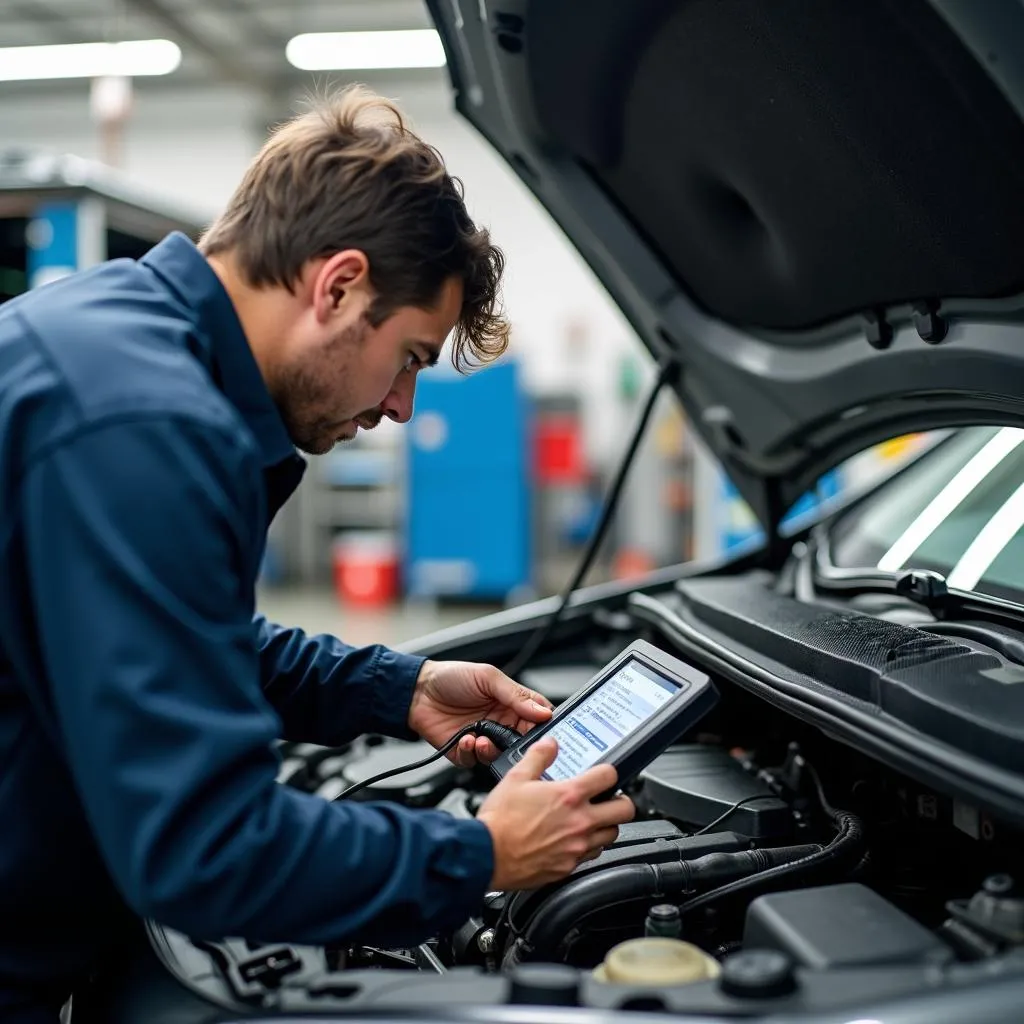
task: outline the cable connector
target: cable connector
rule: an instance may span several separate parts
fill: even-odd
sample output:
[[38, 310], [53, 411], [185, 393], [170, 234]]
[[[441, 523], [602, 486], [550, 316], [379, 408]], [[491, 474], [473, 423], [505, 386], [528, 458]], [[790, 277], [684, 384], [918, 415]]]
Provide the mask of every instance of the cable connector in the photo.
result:
[[479, 720], [470, 727], [471, 732], [490, 740], [500, 751], [504, 751], [522, 738], [521, 734], [514, 729], [490, 720]]

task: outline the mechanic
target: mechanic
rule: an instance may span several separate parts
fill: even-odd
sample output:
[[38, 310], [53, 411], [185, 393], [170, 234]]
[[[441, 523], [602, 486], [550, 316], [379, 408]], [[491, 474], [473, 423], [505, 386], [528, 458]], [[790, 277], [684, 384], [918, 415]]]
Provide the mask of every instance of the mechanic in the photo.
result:
[[[616, 781], [610, 765], [565, 782], [538, 781], [555, 756], [555, 743], [538, 744], [470, 821], [388, 804], [332, 803], [276, 784], [278, 738], [337, 746], [368, 730], [443, 745], [460, 727], [486, 716], [524, 730], [550, 716], [550, 703], [488, 665], [430, 660], [275, 626], [256, 614], [254, 592], [270, 520], [298, 485], [305, 463], [295, 449], [316, 455], [387, 418], [409, 420], [417, 373], [435, 362], [449, 333], [457, 366], [498, 356], [509, 330], [497, 299], [504, 257], [466, 212], [460, 183], [448, 175], [438, 154], [408, 129], [393, 104], [351, 87], [277, 129], [254, 160], [227, 207], [197, 245], [173, 233], [140, 260], [111, 261], [21, 296], [0, 309], [0, 800], [0, 1019], [53, 1022], [70, 993], [107, 960], [142, 917], [199, 938], [230, 936], [321, 945], [343, 941], [406, 945], [463, 922], [488, 890], [532, 887], [563, 876], [609, 843], [634, 811], [629, 799], [589, 802]], [[469, 735], [454, 754], [464, 765], [498, 755], [488, 740]], [[450, 510], [455, 517], [488, 517], [484, 504]]]

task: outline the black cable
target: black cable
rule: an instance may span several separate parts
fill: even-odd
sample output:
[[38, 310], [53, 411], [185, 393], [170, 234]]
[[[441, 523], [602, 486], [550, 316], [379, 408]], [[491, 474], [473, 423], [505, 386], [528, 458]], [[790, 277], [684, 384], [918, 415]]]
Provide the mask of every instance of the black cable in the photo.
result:
[[533, 658], [562, 618], [569, 603], [590, 569], [608, 529], [618, 504], [628, 471], [633, 462], [659, 395], [663, 387], [677, 373], [678, 363], [670, 359], [663, 363], [656, 380], [651, 388], [626, 450], [618, 466], [614, 480], [605, 499], [597, 525], [572, 579], [563, 591], [558, 607], [535, 631], [520, 651], [504, 668], [505, 673], [515, 679]]
[[805, 762], [814, 781], [822, 808], [832, 820], [837, 833], [831, 843], [819, 852], [785, 865], [774, 867], [718, 887], [693, 898], [679, 906], [681, 916], [740, 893], [747, 899], [775, 890], [781, 885], [789, 884], [792, 876], [819, 872], [820, 868], [838, 864], [840, 868], [849, 861], [855, 867], [863, 856], [865, 839], [861, 819], [852, 813], [834, 808], [827, 800], [817, 772]]
[[484, 736], [492, 741], [499, 750], [505, 750], [521, 736], [514, 730], [499, 723], [488, 720], [479, 720], [465, 726], [452, 736], [447, 743], [430, 755], [414, 763], [397, 767], [383, 772], [350, 786], [335, 797], [335, 801], [349, 798], [355, 793], [385, 779], [421, 768], [429, 764], [450, 752], [464, 736], [471, 734]]
[[694, 836], [698, 836], [708, 833], [730, 817], [736, 811], [742, 807], [757, 800], [774, 799], [773, 795], [767, 794], [759, 794], [750, 796], [737, 801], [716, 819], [693, 834]]
[[825, 795], [823, 785], [819, 775], [814, 767], [804, 759], [803, 766], [811, 776], [814, 783], [819, 802], [822, 808], [829, 817], [835, 820], [840, 813], [830, 803]]

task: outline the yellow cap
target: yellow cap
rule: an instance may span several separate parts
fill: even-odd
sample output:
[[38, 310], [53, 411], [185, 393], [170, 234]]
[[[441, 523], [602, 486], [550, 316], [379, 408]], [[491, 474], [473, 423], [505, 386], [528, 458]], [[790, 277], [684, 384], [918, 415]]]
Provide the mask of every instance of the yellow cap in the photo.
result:
[[662, 985], [685, 984], [718, 976], [720, 969], [718, 963], [695, 945], [677, 939], [661, 937], [645, 937], [625, 941], [612, 948], [594, 974], [597, 980], [622, 984], [655, 984]]

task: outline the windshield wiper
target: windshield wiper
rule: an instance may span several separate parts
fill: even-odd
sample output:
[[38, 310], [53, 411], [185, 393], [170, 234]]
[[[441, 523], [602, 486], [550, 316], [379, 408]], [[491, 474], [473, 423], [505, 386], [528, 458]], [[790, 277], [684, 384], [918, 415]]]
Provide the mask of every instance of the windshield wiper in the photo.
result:
[[911, 570], [895, 574], [895, 591], [897, 595], [925, 608], [941, 619], [961, 617], [974, 605], [980, 603], [987, 608], [991, 607], [990, 603], [1000, 606], [1005, 603], [1007, 607], [1018, 619], [1024, 615], [1024, 608], [974, 593], [949, 590], [945, 576], [933, 570]]
[[932, 570], [915, 569], [893, 572], [874, 569], [842, 569], [832, 564], [827, 537], [819, 535], [814, 539], [815, 585], [822, 590], [850, 594], [877, 593], [892, 593], [927, 610], [938, 620], [977, 618], [988, 621], [1006, 623], [1019, 628], [1024, 620], [1024, 605], [972, 591], [963, 591], [949, 588], [945, 576]]

